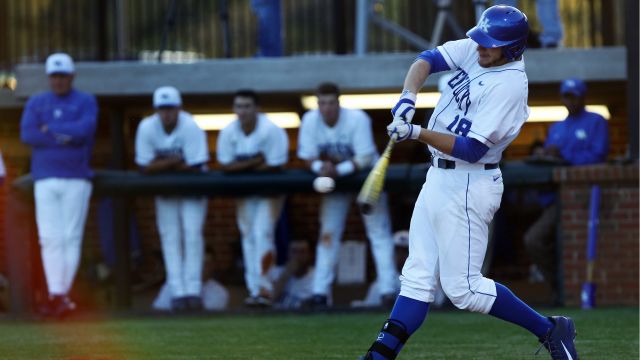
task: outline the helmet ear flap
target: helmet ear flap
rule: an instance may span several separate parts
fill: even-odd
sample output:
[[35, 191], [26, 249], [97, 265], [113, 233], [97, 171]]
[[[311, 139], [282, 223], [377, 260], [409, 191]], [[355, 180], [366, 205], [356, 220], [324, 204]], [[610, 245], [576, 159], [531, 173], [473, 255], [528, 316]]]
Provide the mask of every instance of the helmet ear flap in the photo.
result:
[[524, 52], [526, 48], [526, 39], [523, 40], [512, 45], [509, 45], [505, 46], [501, 49], [503, 50], [503, 55], [510, 61], [512, 61], [520, 57]]

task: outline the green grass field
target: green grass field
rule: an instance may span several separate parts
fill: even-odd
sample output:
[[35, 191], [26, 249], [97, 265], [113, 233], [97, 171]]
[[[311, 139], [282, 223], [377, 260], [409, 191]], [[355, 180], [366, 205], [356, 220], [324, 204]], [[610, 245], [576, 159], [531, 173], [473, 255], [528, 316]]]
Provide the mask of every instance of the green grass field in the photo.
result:
[[[75, 320], [65, 323], [47, 323], [7, 320], [0, 322], [0, 359], [72, 359], [76, 360], [157, 359], [357, 359], [372, 342], [387, 313], [373, 313], [218, 315], [212, 314], [199, 317], [121, 318], [105, 320]], [[399, 359], [548, 359], [548, 355], [543, 351], [536, 357], [534, 353], [538, 346], [536, 339], [526, 331], [488, 316], [457, 311], [442, 312], [432, 311], [425, 324], [409, 341]], [[561, 310], [575, 319], [578, 332], [577, 345], [581, 359], [639, 359], [639, 333], [638, 308], [585, 310]]]

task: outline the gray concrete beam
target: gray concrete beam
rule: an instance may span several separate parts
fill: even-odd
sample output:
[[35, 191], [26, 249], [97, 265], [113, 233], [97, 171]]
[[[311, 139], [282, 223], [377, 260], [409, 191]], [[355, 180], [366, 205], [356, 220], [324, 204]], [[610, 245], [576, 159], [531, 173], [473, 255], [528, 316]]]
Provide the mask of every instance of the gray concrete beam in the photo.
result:
[[[164, 85], [175, 85], [186, 95], [229, 94], [240, 88], [252, 88], [259, 92], [276, 93], [311, 93], [319, 82], [332, 81], [340, 85], [345, 92], [364, 92], [399, 91], [406, 72], [416, 55], [415, 53], [372, 55], [364, 57], [350, 56], [324, 56], [209, 60], [191, 64], [155, 64], [136, 62], [108, 62], [104, 63], [86, 62], [78, 63], [76, 87], [99, 96], [111, 96], [115, 97], [149, 95], [156, 87]], [[554, 83], [570, 76], [577, 76], [589, 81], [626, 81], [626, 51], [624, 47], [588, 49], [541, 49], [529, 50], [525, 55], [530, 83]], [[16, 96], [22, 98], [47, 88], [43, 64], [25, 64], [18, 67]], [[438, 75], [428, 79], [426, 86], [436, 88]]]

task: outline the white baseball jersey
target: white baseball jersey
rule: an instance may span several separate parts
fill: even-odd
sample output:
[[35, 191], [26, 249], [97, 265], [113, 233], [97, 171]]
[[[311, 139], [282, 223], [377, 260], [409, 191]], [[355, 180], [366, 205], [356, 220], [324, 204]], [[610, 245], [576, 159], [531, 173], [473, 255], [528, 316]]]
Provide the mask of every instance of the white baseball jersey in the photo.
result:
[[373, 155], [377, 158], [377, 149], [373, 141], [370, 118], [363, 110], [340, 108], [339, 119], [333, 127], [329, 127], [324, 121], [318, 109], [309, 111], [304, 116], [299, 131], [298, 149], [297, 153], [299, 158], [306, 160], [320, 159], [327, 160], [337, 163], [357, 157], [364, 157]]
[[[375, 161], [379, 155], [373, 140], [370, 118], [363, 110], [340, 108], [338, 121], [331, 128], [325, 123], [319, 110], [308, 111], [303, 117], [299, 133], [297, 156], [305, 160], [322, 159], [338, 163], [346, 160], [370, 158]], [[317, 244], [313, 290], [314, 294], [329, 296], [335, 275], [335, 270], [346, 219], [354, 194], [337, 192], [323, 196], [319, 212], [321, 227], [320, 239]], [[382, 293], [387, 294], [395, 293], [397, 286], [397, 272], [395, 271], [393, 242], [386, 195], [383, 193], [373, 213], [363, 216], [366, 232], [371, 244], [376, 267], [376, 272], [381, 283]]]
[[[451, 69], [455, 71], [443, 90], [442, 95], [430, 119], [428, 128], [437, 132], [453, 134], [475, 138], [489, 147], [488, 151], [477, 163], [497, 163], [501, 160], [502, 152], [517, 136], [521, 127], [530, 114], [527, 104], [528, 82], [525, 70], [524, 60], [510, 62], [502, 66], [485, 68], [478, 64], [477, 44], [472, 39], [464, 39], [445, 43], [437, 48]], [[430, 146], [430, 150], [435, 156], [452, 160], [461, 161]]]
[[288, 160], [288, 138], [286, 132], [268, 119], [264, 114], [259, 114], [257, 121], [256, 128], [248, 135], [243, 132], [239, 121], [234, 121], [221, 130], [217, 143], [217, 159], [222, 164], [228, 164], [235, 161], [244, 160], [255, 157], [260, 153], [264, 155], [266, 163], [270, 166], [278, 166], [286, 164]]
[[[401, 279], [401, 295], [426, 302], [432, 302], [435, 298], [439, 284], [456, 307], [476, 312], [489, 313], [497, 295], [495, 282], [483, 276], [481, 271], [487, 247], [490, 223], [500, 204], [504, 187], [500, 168], [487, 169], [481, 166], [456, 167], [455, 169], [430, 168], [424, 185], [416, 202], [409, 231], [409, 256], [403, 268]], [[452, 78], [447, 81], [443, 94], [430, 120], [429, 129], [440, 132], [475, 138], [489, 147], [488, 151], [478, 163], [496, 163], [500, 161], [502, 152], [518, 134], [529, 113], [527, 105], [528, 85], [523, 60], [515, 61], [499, 66], [486, 68], [480, 67], [476, 43], [469, 39], [446, 43], [438, 48], [450, 67], [456, 70]], [[454, 160], [468, 166], [464, 161], [445, 154], [429, 147], [435, 156]]]
[[[202, 229], [206, 218], [207, 204], [207, 197], [194, 197], [156, 196], [155, 201], [157, 226], [159, 231], [168, 283], [173, 298], [185, 296], [200, 296], [202, 289], [202, 275], [204, 240]], [[143, 119], [139, 125], [136, 135], [136, 163], [141, 166], [148, 166], [154, 159], [179, 155], [188, 166], [201, 165], [201, 170], [206, 170], [206, 164], [209, 159], [209, 153], [206, 133], [198, 126], [189, 113], [180, 110], [177, 124], [171, 133], [167, 134], [164, 129], [159, 115], [155, 114]]]
[[158, 114], [154, 114], [142, 120], [138, 127], [136, 135], [136, 155], [135, 160], [138, 165], [143, 166], [147, 166], [157, 157], [166, 157], [176, 155], [181, 156], [186, 164], [190, 166], [201, 164], [205, 164], [209, 159], [209, 154], [206, 133], [199, 127], [190, 114], [184, 111], [179, 111], [178, 122], [174, 130], [169, 135], [165, 132]]
[[[270, 295], [273, 289], [272, 281], [268, 276], [269, 269], [264, 268], [265, 264], [274, 265], [266, 259], [272, 258], [275, 252], [274, 239], [275, 225], [281, 212], [284, 196], [275, 197], [251, 196], [238, 199], [236, 211], [237, 221], [242, 237], [242, 246], [245, 269], [245, 281], [251, 297]], [[264, 156], [266, 164], [270, 166], [278, 166], [286, 164], [288, 160], [288, 138], [286, 132], [272, 122], [263, 114], [259, 114], [255, 129], [249, 134], [245, 134], [238, 119], [220, 131], [217, 143], [217, 159], [222, 164], [227, 164], [252, 158], [260, 154]]]

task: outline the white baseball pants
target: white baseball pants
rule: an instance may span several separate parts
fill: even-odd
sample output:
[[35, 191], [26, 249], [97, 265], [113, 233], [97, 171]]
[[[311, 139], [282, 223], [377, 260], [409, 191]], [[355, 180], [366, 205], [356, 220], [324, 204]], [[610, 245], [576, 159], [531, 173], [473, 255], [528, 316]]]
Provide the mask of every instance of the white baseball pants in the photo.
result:
[[[320, 237], [317, 244], [315, 269], [313, 289], [314, 294], [329, 295], [332, 284], [334, 280], [341, 240], [344, 231], [346, 218], [352, 202], [353, 194], [347, 193], [333, 193], [324, 196], [320, 207]], [[370, 242], [381, 294], [393, 294], [397, 292], [398, 286], [398, 275], [394, 258], [394, 248], [386, 193], [382, 193], [379, 201], [371, 214], [362, 216], [368, 238]]]
[[500, 204], [503, 191], [503, 185], [500, 169], [485, 170], [481, 167], [476, 171], [432, 168], [429, 169], [426, 181], [416, 202], [411, 221], [409, 239], [409, 255], [402, 270], [400, 295], [426, 302], [432, 302], [439, 281], [446, 295], [456, 307], [476, 312], [489, 313], [496, 296], [496, 289], [494, 281], [483, 276], [481, 272], [488, 241], [488, 227]]
[[274, 240], [276, 223], [279, 218], [284, 202], [284, 196], [272, 197], [260, 197], [255, 196], [238, 199], [236, 211], [237, 223], [241, 233], [241, 240], [245, 269], [245, 280], [250, 296], [269, 295], [273, 292], [273, 285], [268, 276], [270, 270], [275, 264], [276, 257]]
[[86, 179], [49, 178], [35, 181], [34, 188], [36, 215], [43, 266], [50, 296], [67, 294], [71, 288], [80, 262], [82, 241], [92, 188], [92, 183]]
[[155, 197], [157, 227], [159, 231], [163, 253], [167, 278], [167, 283], [171, 289], [172, 297], [200, 296], [202, 287], [202, 273], [204, 249], [203, 227], [206, 215], [208, 201], [206, 197]]

